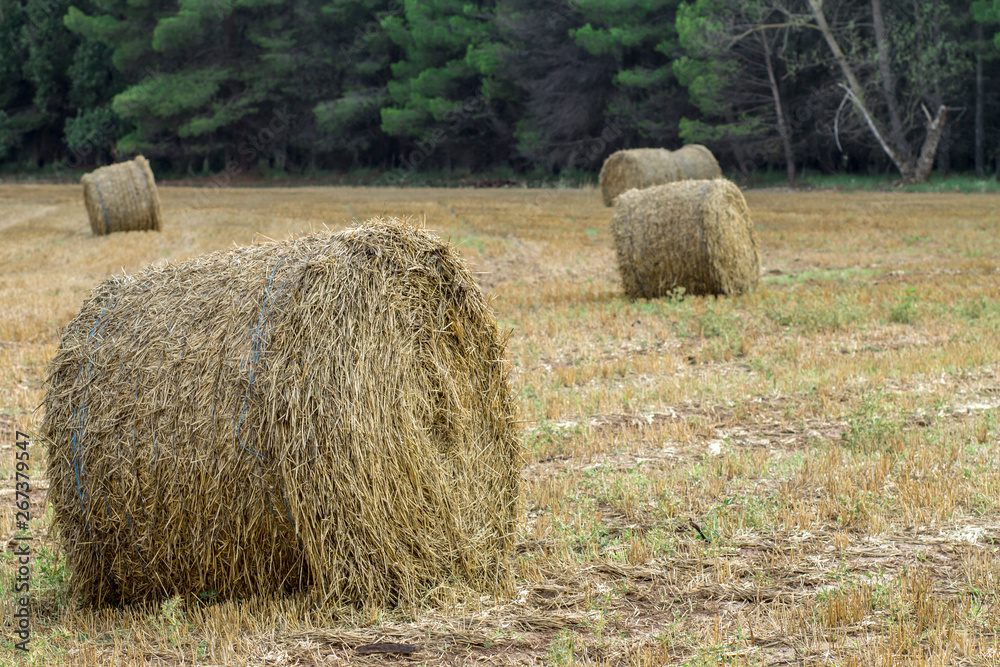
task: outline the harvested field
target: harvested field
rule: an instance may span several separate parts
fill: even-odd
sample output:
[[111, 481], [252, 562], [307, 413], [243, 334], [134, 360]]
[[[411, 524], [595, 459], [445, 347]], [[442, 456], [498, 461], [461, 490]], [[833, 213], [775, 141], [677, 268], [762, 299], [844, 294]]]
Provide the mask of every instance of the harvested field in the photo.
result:
[[[8, 545], [2, 560], [5, 593], [0, 612], [11, 619], [15, 485], [14, 430], [37, 431], [46, 365], [90, 290], [111, 275], [267, 238], [282, 239], [292, 232], [342, 228], [375, 215], [414, 215], [457, 245], [506, 328], [524, 450], [522, 520], [515, 541], [516, 594], [500, 601], [442, 584], [413, 606], [390, 612], [333, 607], [316, 614], [304, 595], [220, 600], [213, 590], [148, 606], [93, 610], [73, 605], [45, 499], [45, 446], [31, 445], [32, 649], [18, 664], [67, 665], [615, 664], [630, 665], [689, 664], [990, 665], [1000, 661], [995, 630], [1000, 622], [1000, 414], [1000, 197], [980, 195], [748, 191], [764, 272], [759, 287], [749, 295], [630, 301], [622, 294], [608, 222], [598, 190], [268, 189], [210, 191], [161, 186], [163, 213], [172, 221], [160, 234], [91, 235], [76, 186], [0, 186], [0, 535]], [[8, 626], [3, 637], [5, 660], [15, 640]]]

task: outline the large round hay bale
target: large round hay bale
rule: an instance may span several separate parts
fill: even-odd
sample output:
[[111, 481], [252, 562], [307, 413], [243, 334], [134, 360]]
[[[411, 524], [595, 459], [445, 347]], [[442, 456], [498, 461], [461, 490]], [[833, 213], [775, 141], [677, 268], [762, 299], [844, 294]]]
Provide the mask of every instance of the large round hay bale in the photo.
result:
[[721, 169], [711, 152], [703, 145], [691, 144], [673, 152], [662, 148], [633, 149], [617, 151], [606, 159], [599, 175], [599, 181], [605, 206], [611, 206], [617, 196], [629, 189], [643, 189], [653, 186], [686, 179], [708, 179], [721, 177]]
[[306, 588], [322, 602], [381, 607], [413, 603], [438, 582], [462, 581], [482, 591], [501, 592], [507, 584], [519, 489], [519, 450], [503, 335], [479, 288], [454, 248], [431, 235], [397, 220], [375, 219], [351, 230], [235, 249], [111, 279], [99, 286], [65, 331], [50, 373], [41, 433], [49, 442], [49, 498], [76, 594], [92, 601], [126, 601], [211, 591], [224, 596]]
[[632, 298], [653, 298], [668, 295], [680, 286], [687, 294], [712, 294], [733, 295], [752, 291], [759, 282], [760, 264], [756, 235], [746, 202], [738, 187], [726, 179], [681, 181], [641, 190], [630, 190], [618, 197], [611, 226], [625, 293]]
[[146, 159], [141, 155], [132, 160], [100, 168], [81, 178], [86, 206], [92, 230], [96, 236], [121, 231], [161, 230], [162, 224], [160, 203], [153, 174]]

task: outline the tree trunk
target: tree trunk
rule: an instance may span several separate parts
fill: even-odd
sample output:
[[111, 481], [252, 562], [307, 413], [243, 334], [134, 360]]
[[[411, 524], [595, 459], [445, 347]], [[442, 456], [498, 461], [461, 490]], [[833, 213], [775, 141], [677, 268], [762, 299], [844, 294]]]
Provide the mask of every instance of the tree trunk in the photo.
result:
[[881, 128], [865, 102], [863, 90], [848, 62], [824, 16], [822, 8], [822, 0], [808, 0], [812, 14], [817, 24], [848, 82], [846, 89], [855, 107], [862, 116], [883, 149], [897, 167], [905, 183], [925, 182], [929, 177], [946, 122], [947, 108], [940, 104], [934, 117], [928, 115], [927, 134], [923, 143], [915, 167], [905, 155], [888, 144], [885, 138], [885, 133]]
[[855, 107], [862, 116], [883, 149], [897, 167], [905, 180], [914, 170], [912, 165], [905, 155], [889, 145], [885, 139], [885, 134], [881, 129], [873, 115], [869, 111], [864, 98], [864, 91], [843, 52], [836, 41], [835, 37], [825, 18], [822, 8], [822, 0], [807, 0], [816, 23], [848, 82], [847, 91]]
[[946, 124], [947, 108], [941, 104], [938, 109], [934, 118], [928, 122], [926, 136], [920, 152], [916, 167], [909, 176], [903, 174], [904, 182], [915, 183], [925, 182], [929, 178], [939, 143]]
[[280, 140], [275, 147], [274, 152], [274, 165], [275, 169], [282, 172], [286, 172], [287, 152], [287, 141], [283, 140]]
[[[937, 148], [937, 168], [940, 175], [947, 175], [950, 170], [950, 162], [951, 126], [943, 126], [940, 142]], [[941, 13], [937, 11], [933, 11], [933, 31], [932, 38], [934, 43], [939, 45], [942, 41]], [[940, 109], [944, 104], [944, 97], [941, 91], [939, 79], [935, 78], [933, 84], [932, 107]], [[941, 67], [940, 52], [934, 51], [938, 54], [935, 60], [934, 67]], [[921, 52], [926, 51], [922, 47]]]
[[[730, 144], [739, 169], [747, 176], [747, 172], [744, 169], [744, 165], [747, 159], [743, 144], [739, 139], [732, 139]], [[725, 114], [726, 122], [730, 124], [735, 123], [736, 117], [728, 106]], [[998, 168], [998, 174], [1000, 174], [1000, 168]]]
[[872, 10], [878, 56], [878, 68], [881, 81], [884, 100], [888, 109], [890, 120], [890, 137], [895, 148], [905, 157], [908, 162], [912, 162], [913, 158], [910, 148], [905, 139], [895, 86], [895, 78], [891, 72], [890, 47], [884, 24], [881, 7], [881, 0], [872, 0]]
[[936, 161], [936, 168], [939, 175], [944, 176], [949, 175], [951, 162], [950, 161], [951, 133], [951, 125], [946, 125], [942, 133], [941, 140], [937, 150]]
[[837, 43], [831, 29], [826, 21], [822, 8], [822, 0], [808, 0], [810, 8], [818, 26], [846, 78], [851, 89], [855, 94], [860, 102], [864, 104], [863, 90], [854, 73], [850, 67], [843, 52]]
[[981, 23], [977, 23], [977, 42], [976, 69], [976, 91], [975, 114], [974, 160], [976, 175], [980, 177], [985, 176], [984, 145], [984, 121], [983, 116], [984, 108], [983, 56], [981, 51], [983, 44], [983, 29]]
[[1000, 181], [1000, 144], [998, 144], [996, 155], [996, 163], [995, 180]]
[[1000, 145], [998, 145], [996, 155], [995, 180], [1000, 181]]
[[783, 145], [786, 164], [786, 179], [789, 184], [794, 183], [795, 175], [795, 162], [789, 129], [784, 116], [780, 93], [774, 71], [771, 55], [771, 49], [765, 31], [760, 31], [758, 36], [764, 50], [765, 60], [771, 90], [775, 105], [778, 129]]

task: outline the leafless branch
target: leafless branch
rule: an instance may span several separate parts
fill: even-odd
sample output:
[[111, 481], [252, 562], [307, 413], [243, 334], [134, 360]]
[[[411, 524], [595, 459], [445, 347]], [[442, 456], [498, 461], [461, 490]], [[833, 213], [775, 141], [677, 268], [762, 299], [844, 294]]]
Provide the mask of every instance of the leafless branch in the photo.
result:
[[730, 41], [729, 47], [740, 41], [751, 34], [762, 31], [775, 28], [785, 28], [792, 27], [797, 28], [801, 27], [806, 28], [819, 29], [818, 26], [803, 20], [797, 20], [788, 22], [760, 25], [752, 27], [733, 37]]
[[850, 92], [847, 90], [838, 108], [835, 116], [834, 127], [835, 142], [839, 151], [843, 153], [843, 149], [840, 143], [839, 134], [839, 118], [842, 110], [850, 96]]

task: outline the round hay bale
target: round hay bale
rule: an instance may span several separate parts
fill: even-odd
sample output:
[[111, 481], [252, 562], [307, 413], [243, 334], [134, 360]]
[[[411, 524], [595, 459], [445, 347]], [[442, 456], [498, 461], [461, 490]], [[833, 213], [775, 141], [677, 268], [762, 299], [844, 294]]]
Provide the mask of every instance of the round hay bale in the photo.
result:
[[625, 293], [630, 298], [654, 298], [671, 294], [675, 288], [681, 287], [689, 294], [735, 295], [752, 291], [759, 282], [760, 264], [756, 235], [746, 202], [738, 187], [726, 179], [681, 181], [641, 190], [630, 190], [618, 197], [611, 226]]
[[631, 188], [643, 189], [655, 185], [684, 179], [683, 171], [671, 152], [661, 148], [644, 148], [617, 151], [606, 159], [599, 175], [599, 181], [605, 206], [610, 206], [618, 195]]
[[95, 235], [103, 235], [121, 231], [161, 230], [162, 224], [160, 203], [153, 174], [146, 159], [140, 155], [133, 160], [100, 168], [81, 178], [86, 206], [92, 230]]
[[606, 159], [599, 175], [599, 181], [605, 206], [611, 206], [617, 196], [629, 189], [643, 189], [656, 185], [687, 179], [707, 179], [721, 177], [721, 169], [709, 150], [702, 145], [692, 144], [673, 152], [662, 148], [633, 149], [617, 151]]
[[721, 178], [722, 174], [720, 166], [709, 149], [702, 145], [696, 144], [689, 144], [672, 153], [679, 166], [684, 174], [684, 178], [692, 180], [699, 180]]
[[210, 591], [225, 596], [307, 589], [317, 602], [380, 608], [416, 603], [427, 590], [444, 581], [463, 581], [479, 590], [502, 593], [511, 582], [509, 566], [519, 494], [520, 451], [502, 333], [481, 292], [454, 247], [400, 220], [373, 219], [355, 229], [230, 250], [109, 280], [98, 287], [66, 330], [51, 368], [41, 433], [48, 441], [49, 500], [76, 594], [89, 601], [128, 601]]

